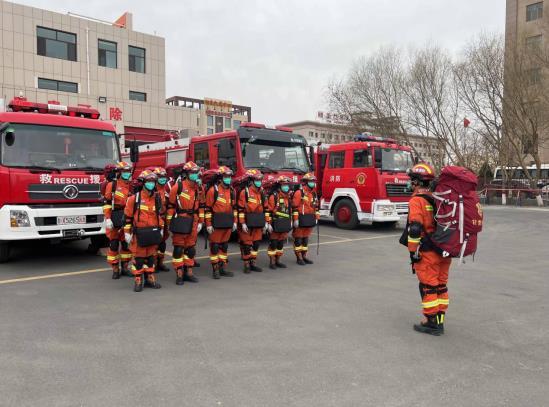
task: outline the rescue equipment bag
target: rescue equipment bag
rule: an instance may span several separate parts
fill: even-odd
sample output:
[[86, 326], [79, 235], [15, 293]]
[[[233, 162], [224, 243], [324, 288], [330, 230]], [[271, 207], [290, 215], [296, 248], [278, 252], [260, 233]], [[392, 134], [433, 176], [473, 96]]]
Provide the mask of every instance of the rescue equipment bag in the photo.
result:
[[299, 227], [304, 228], [312, 227], [316, 226], [317, 221], [316, 220], [316, 215], [314, 214], [299, 214], [298, 221], [299, 219]]
[[137, 242], [139, 247], [145, 247], [157, 245], [161, 244], [162, 238], [162, 232], [161, 234], [162, 229], [157, 226], [155, 227], [148, 227], [136, 228], [135, 233], [137, 238]]
[[116, 209], [111, 212], [111, 220], [115, 229], [119, 229], [123, 227], [125, 222], [125, 220], [124, 209]]
[[169, 228], [170, 232], [178, 234], [189, 234], [192, 232], [194, 221], [194, 216], [176, 216], [171, 220]]
[[217, 213], [213, 213], [212, 218], [212, 224], [215, 230], [216, 229], [229, 229], [233, 227], [234, 221], [234, 216], [232, 212], [219, 212]]
[[272, 222], [273, 231], [277, 233], [286, 233], [290, 231], [292, 227], [292, 223], [290, 218], [285, 218], [281, 217], [279, 218], [274, 218]]
[[249, 228], [254, 229], [258, 228], [262, 228], [264, 227], [266, 222], [265, 218], [265, 214], [262, 212], [258, 213], [247, 213], [246, 216], [246, 223], [248, 227]]

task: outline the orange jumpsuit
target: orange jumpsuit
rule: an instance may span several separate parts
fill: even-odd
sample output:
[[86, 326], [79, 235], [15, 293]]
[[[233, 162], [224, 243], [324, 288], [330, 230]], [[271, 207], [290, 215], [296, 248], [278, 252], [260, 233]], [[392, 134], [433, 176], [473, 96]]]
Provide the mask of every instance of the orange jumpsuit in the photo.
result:
[[[290, 194], [278, 191], [270, 195], [266, 203], [266, 217], [269, 224], [276, 218], [291, 218]], [[267, 252], [270, 259], [275, 262], [279, 261], [283, 254], [284, 240], [286, 240], [288, 236], [288, 232], [282, 233], [272, 231], [270, 235], [269, 247]]]
[[[249, 213], [263, 213], [263, 198], [261, 190], [254, 186], [249, 186], [240, 191], [238, 202], [238, 216], [240, 225], [246, 223], [246, 215]], [[241, 249], [242, 260], [245, 262], [256, 260], [259, 248], [262, 238], [262, 228], [250, 228], [246, 234], [240, 226], [238, 233]]]
[[[318, 199], [315, 191], [310, 189], [306, 184], [300, 189], [296, 190], [292, 199], [292, 213], [294, 221], [298, 220], [300, 214], [315, 214], [318, 221], [320, 214], [318, 210]], [[299, 228], [294, 228], [292, 233], [294, 240], [294, 251], [297, 258], [306, 257], [308, 250], [308, 241], [309, 237], [312, 233], [313, 229], [312, 227], [297, 227]]]
[[[449, 301], [447, 285], [451, 258], [442, 256], [432, 249], [422, 249], [420, 245], [421, 260], [413, 265], [415, 271], [419, 280], [419, 286], [422, 299], [423, 314], [426, 316], [431, 316], [445, 313], [448, 307]], [[414, 193], [409, 203], [409, 211], [408, 220], [409, 224], [416, 222], [422, 225], [421, 238], [413, 238], [408, 235], [408, 250], [415, 253], [423, 238], [434, 232], [436, 227], [434, 218], [433, 207], [430, 202], [423, 197], [415, 195], [419, 194], [426, 195], [432, 194], [426, 189], [421, 189]]]
[[[206, 227], [212, 226], [212, 216], [216, 213], [233, 213], [234, 223], [237, 223], [237, 212], [233, 204], [232, 189], [223, 185], [221, 182], [208, 189], [206, 194], [205, 205], [205, 217]], [[210, 251], [210, 260], [212, 265], [218, 265], [222, 266], [227, 263], [228, 257], [227, 258], [228, 244], [232, 231], [231, 227], [227, 229], [216, 229], [209, 235]], [[215, 198], [217, 194], [217, 200]]]
[[[107, 254], [107, 262], [112, 266], [115, 271], [119, 270], [119, 262], [122, 261], [122, 268], [126, 269], [128, 264], [131, 260], [132, 255], [127, 244], [124, 239], [124, 234], [123, 227], [106, 230], [106, 235], [109, 240], [109, 248]], [[105, 219], [111, 219], [112, 210], [124, 210], [128, 199], [130, 195], [130, 182], [119, 179], [118, 180], [109, 182], [106, 186], [104, 196], [105, 204], [103, 208]], [[115, 182], [116, 186], [113, 194], [113, 190]]]
[[[130, 197], [127, 202], [125, 210], [126, 224], [124, 228], [125, 233], [132, 233], [133, 237], [130, 246], [134, 259], [134, 263], [132, 270], [137, 279], [144, 274], [148, 274], [149, 280], [154, 280], [153, 274], [155, 270], [154, 266], [158, 245], [142, 247], [138, 246], [135, 228], [154, 227], [164, 228], [164, 223], [163, 219], [159, 214], [161, 208], [157, 208], [156, 192], [150, 193], [144, 189], [137, 194]], [[136, 200], [139, 204], [139, 208], [136, 208]]]
[[197, 241], [197, 224], [204, 222], [204, 213], [201, 204], [200, 189], [196, 183], [186, 179], [180, 182], [176, 182], [171, 189], [169, 199], [169, 207], [168, 220], [170, 223], [174, 216], [183, 217], [194, 217], [192, 233], [184, 234], [174, 233], [172, 238], [174, 247], [173, 260], [174, 269], [181, 269], [187, 266], [188, 273], [192, 276], [192, 268], [194, 265], [194, 259], [196, 252], [195, 246]]

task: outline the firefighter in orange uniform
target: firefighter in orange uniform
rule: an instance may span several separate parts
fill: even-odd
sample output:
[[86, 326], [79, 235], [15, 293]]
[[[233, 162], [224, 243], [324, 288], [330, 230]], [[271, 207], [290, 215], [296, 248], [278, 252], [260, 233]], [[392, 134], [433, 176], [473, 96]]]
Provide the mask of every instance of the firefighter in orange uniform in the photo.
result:
[[301, 179], [302, 184], [301, 188], [295, 191], [292, 200], [293, 227], [294, 251], [299, 265], [314, 264], [307, 256], [309, 238], [312, 233], [314, 227], [318, 221], [320, 215], [318, 197], [316, 193], [316, 176], [312, 173], [307, 173]]
[[158, 176], [157, 186], [157, 190], [162, 202], [161, 216], [163, 217], [165, 225], [163, 235], [163, 240], [159, 246], [156, 261], [156, 272], [162, 271], [166, 272], [170, 270], [164, 265], [164, 261], [166, 248], [166, 242], [169, 237], [168, 225], [166, 219], [168, 212], [167, 208], [169, 196], [168, 176], [165, 169], [161, 167], [154, 167], [153, 172]]
[[[262, 184], [263, 176], [259, 170], [255, 169], [251, 169], [246, 171], [244, 178], [245, 186], [241, 190], [239, 194], [237, 207], [240, 227], [238, 232], [242, 259], [244, 263], [243, 269], [244, 273], [250, 273], [250, 271], [261, 272], [262, 268], [256, 265], [256, 261], [260, 244], [262, 239], [263, 231], [266, 231], [266, 226], [264, 210]], [[262, 218], [263, 224], [259, 227], [260, 223]]]
[[106, 234], [109, 241], [109, 246], [107, 254], [107, 262], [111, 265], [113, 273], [111, 278], [119, 280], [121, 273], [127, 275], [131, 275], [128, 268], [132, 255], [127, 244], [124, 239], [124, 209], [130, 194], [130, 185], [132, 174], [132, 169], [131, 165], [125, 162], [118, 162], [115, 167], [115, 175], [111, 181], [106, 184], [105, 188], [103, 209], [105, 220]]
[[179, 233], [173, 230], [173, 243], [174, 247], [173, 258], [173, 263], [176, 273], [176, 285], [183, 285], [184, 281], [195, 282], [199, 281], [193, 274], [194, 259], [196, 254], [196, 245], [198, 233], [202, 230], [204, 219], [204, 213], [200, 201], [200, 188], [198, 184], [200, 173], [200, 167], [192, 161], [188, 161], [183, 167], [183, 177], [178, 180], [171, 189], [169, 200], [169, 208], [168, 221], [172, 223], [172, 227], [187, 233]]
[[155, 173], [146, 169], [140, 174], [139, 178], [143, 180], [143, 186], [141, 190], [129, 198], [125, 210], [126, 224], [124, 228], [125, 236], [126, 241], [130, 246], [134, 261], [132, 267], [135, 281], [134, 292], [141, 292], [145, 286], [157, 289], [162, 287], [158, 284], [154, 273], [155, 269], [155, 257], [157, 253], [158, 247], [162, 240], [162, 235], [164, 223], [160, 213], [162, 204], [160, 196], [156, 191], [157, 177]]
[[419, 163], [414, 166], [408, 171], [410, 178], [410, 186], [413, 191], [413, 195], [409, 203], [408, 226], [408, 248], [413, 269], [418, 278], [424, 318], [420, 323], [414, 325], [414, 329], [420, 332], [438, 336], [444, 333], [444, 318], [449, 303], [447, 286], [449, 269], [451, 262], [450, 257], [443, 257], [435, 247], [429, 243], [429, 235], [433, 233], [436, 227], [434, 216], [433, 198], [429, 188], [431, 183], [435, 178], [435, 171], [429, 164]]
[[279, 232], [273, 231], [273, 222], [277, 219], [286, 219], [291, 226], [291, 209], [290, 186], [291, 181], [289, 177], [282, 175], [276, 181], [272, 192], [267, 199], [266, 206], [266, 216], [268, 224], [269, 239], [268, 254], [270, 262], [269, 269], [284, 268], [288, 267], [280, 261], [283, 254], [284, 241], [288, 236], [288, 232]]
[[210, 253], [210, 259], [212, 266], [212, 277], [219, 280], [220, 276], [233, 277], [233, 273], [226, 270], [228, 245], [232, 230], [236, 232], [237, 226], [237, 212], [234, 206], [234, 195], [231, 186], [233, 171], [229, 168], [225, 166], [220, 166], [217, 171], [215, 184], [208, 189], [206, 193], [205, 206], [205, 220], [207, 231], [209, 235]]

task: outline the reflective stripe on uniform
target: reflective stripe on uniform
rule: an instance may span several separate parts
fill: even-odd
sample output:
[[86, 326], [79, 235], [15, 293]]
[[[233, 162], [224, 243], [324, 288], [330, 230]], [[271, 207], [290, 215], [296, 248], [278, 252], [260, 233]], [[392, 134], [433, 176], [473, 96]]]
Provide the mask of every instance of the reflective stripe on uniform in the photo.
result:
[[123, 260], [130, 260], [132, 258], [132, 254], [131, 253], [129, 254], [120, 254], [120, 258]]
[[276, 250], [272, 251], [268, 250], [267, 252], [268, 256], [274, 256], [278, 253], [277, 252]]
[[149, 210], [148, 206], [144, 205], [140, 205], [139, 208], [141, 210], [147, 211]]
[[425, 209], [428, 211], [433, 211], [433, 206], [431, 205], [425, 205]]
[[279, 212], [274, 213], [279, 217], [288, 218], [289, 218], [290, 215], [285, 213]]
[[425, 308], [430, 308], [437, 307], [439, 304], [439, 299], [428, 302], [422, 302], [422, 307]]
[[414, 238], [408, 237], [408, 243], [420, 243], [421, 239], [422, 238]]
[[190, 200], [190, 195], [182, 192], [180, 195], [182, 197], [188, 200]]
[[126, 196], [125, 194], [119, 191], [117, 191], [116, 190], [115, 195], [119, 197], [125, 198]]
[[438, 301], [439, 305], [449, 305], [449, 299], [443, 299], [439, 298]]
[[219, 197], [218, 196], [217, 201], [224, 203], [225, 203], [227, 202], [225, 198], [221, 197]]

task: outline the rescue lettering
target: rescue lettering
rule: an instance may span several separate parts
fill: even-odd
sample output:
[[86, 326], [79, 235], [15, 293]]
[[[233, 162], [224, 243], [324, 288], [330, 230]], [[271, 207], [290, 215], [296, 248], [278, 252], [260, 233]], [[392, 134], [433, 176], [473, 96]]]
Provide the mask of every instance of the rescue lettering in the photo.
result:
[[54, 177], [50, 174], [40, 174], [39, 179], [40, 184], [54, 184], [58, 185], [69, 184], [100, 184], [101, 180], [101, 176], [96, 174], [88, 176], [82, 177]]

